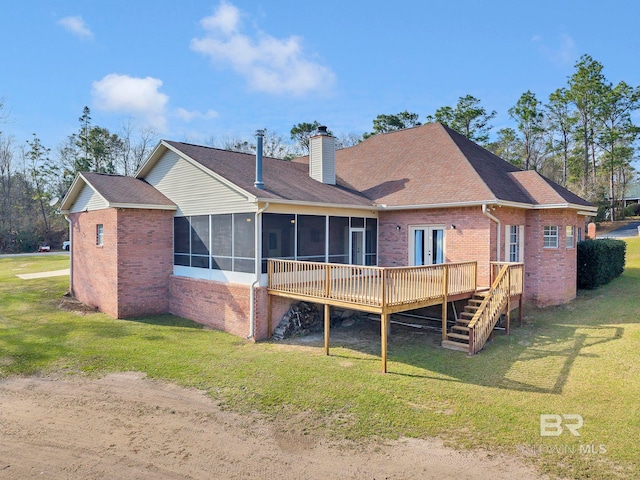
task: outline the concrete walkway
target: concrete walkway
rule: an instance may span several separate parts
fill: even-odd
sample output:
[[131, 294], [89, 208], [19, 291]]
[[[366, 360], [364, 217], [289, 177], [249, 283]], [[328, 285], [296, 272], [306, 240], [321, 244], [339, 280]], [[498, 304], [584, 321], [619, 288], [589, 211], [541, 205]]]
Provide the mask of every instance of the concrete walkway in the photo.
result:
[[39, 272], [28, 274], [19, 274], [16, 276], [24, 280], [43, 278], [61, 276], [70, 275], [70, 269], [59, 270], [46, 272]]

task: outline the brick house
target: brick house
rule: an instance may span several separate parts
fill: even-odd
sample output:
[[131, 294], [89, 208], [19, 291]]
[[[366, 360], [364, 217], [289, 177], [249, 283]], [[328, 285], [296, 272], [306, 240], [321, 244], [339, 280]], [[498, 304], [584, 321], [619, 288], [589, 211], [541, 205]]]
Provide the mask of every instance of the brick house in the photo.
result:
[[310, 155], [290, 162], [262, 156], [262, 138], [259, 134], [257, 156], [171, 141], [161, 141], [134, 178], [92, 173], [79, 174], [60, 206], [70, 223], [72, 247], [72, 294], [78, 299], [118, 318], [170, 312], [240, 336], [260, 340], [271, 335], [270, 317], [283, 313], [291, 299], [270, 295], [267, 259], [319, 264], [388, 267], [474, 263], [474, 285], [489, 287], [492, 281], [491, 262], [523, 264], [524, 302], [542, 306], [566, 303], [576, 296], [576, 242], [581, 239], [586, 217], [595, 215], [595, 206], [533, 171], [522, 171], [446, 127], [436, 123], [371, 137], [353, 147], [335, 150], [335, 140], [323, 128], [310, 140]]

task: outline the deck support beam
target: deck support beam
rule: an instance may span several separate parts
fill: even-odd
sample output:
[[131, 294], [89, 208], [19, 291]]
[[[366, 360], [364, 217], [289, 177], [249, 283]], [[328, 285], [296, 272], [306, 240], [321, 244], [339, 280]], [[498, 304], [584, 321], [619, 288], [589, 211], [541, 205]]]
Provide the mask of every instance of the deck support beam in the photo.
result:
[[445, 267], [443, 271], [443, 289], [442, 312], [442, 341], [447, 340], [447, 316], [448, 282], [448, 268]]
[[272, 297], [271, 295], [267, 295], [267, 333], [268, 337], [271, 337], [272, 333]]
[[324, 308], [324, 345], [325, 353], [328, 357], [329, 353], [330, 333], [330, 305], [325, 303]]
[[387, 335], [388, 323], [390, 319], [388, 313], [381, 313], [381, 349], [382, 369], [382, 373], [387, 373]]
[[519, 326], [522, 327], [523, 317], [523, 294], [520, 294], [519, 298], [518, 315], [519, 322]]
[[[507, 308], [505, 318], [505, 334], [509, 336], [510, 330], [510, 324], [511, 302], [511, 292], [510, 290], [507, 296]], [[511, 285], [511, 283], [510, 270], [508, 271], [509, 279], [509, 283], [507, 284]]]

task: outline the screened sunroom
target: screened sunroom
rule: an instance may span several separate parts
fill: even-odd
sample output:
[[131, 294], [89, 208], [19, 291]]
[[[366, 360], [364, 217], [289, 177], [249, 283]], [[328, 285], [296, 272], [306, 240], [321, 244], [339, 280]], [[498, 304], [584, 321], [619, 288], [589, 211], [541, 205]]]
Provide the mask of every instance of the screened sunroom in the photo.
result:
[[[241, 283], [255, 280], [256, 265], [260, 265], [260, 273], [266, 274], [268, 258], [279, 259], [373, 266], [377, 265], [377, 251], [378, 223], [376, 218], [352, 216], [318, 215], [287, 213], [263, 213], [258, 215], [252, 212], [174, 217], [174, 274], [178, 275]], [[260, 257], [256, 260], [256, 251], [260, 252]]]

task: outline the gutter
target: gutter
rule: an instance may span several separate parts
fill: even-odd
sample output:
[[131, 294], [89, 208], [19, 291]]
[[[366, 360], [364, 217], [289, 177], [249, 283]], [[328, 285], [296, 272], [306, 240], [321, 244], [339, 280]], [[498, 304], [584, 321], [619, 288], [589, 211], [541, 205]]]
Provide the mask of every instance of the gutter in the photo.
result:
[[286, 205], [318, 207], [318, 206], [330, 208], [336, 208], [364, 210], [376, 210], [380, 209], [374, 204], [362, 205], [349, 204], [331, 203], [308, 201], [289, 200], [259, 197], [255, 197], [255, 201], [258, 202], [264, 201], [269, 203]]
[[68, 215], [65, 214], [64, 216], [67, 221], [69, 225], [69, 236], [70, 246], [69, 250], [70, 262], [70, 279], [69, 292], [72, 297], [75, 297], [73, 289], [73, 246], [74, 242], [72, 236], [73, 233], [72, 222]]
[[552, 204], [537, 204], [523, 203], [495, 199], [491, 200], [464, 202], [455, 202], [436, 204], [418, 204], [410, 205], [390, 206], [383, 204], [373, 205], [379, 210], [425, 210], [447, 208], [476, 207], [490, 204], [495, 206], [510, 207], [530, 210], [553, 209], [570, 209], [574, 210], [587, 211], [592, 209], [594, 213], [597, 212], [597, 207], [574, 204], [570, 203]]
[[255, 279], [250, 288], [250, 324], [249, 333], [246, 339], [253, 339], [255, 335], [256, 312], [255, 305], [255, 287], [259, 284], [261, 273], [261, 222], [260, 222], [262, 213], [269, 207], [269, 202], [266, 202], [263, 207], [256, 211], [255, 216], [255, 237], [254, 241], [255, 257]]
[[490, 213], [487, 207], [487, 204], [482, 204], [482, 213], [491, 220], [497, 224], [497, 244], [496, 261], [500, 263], [501, 243], [501, 223], [499, 219]]

